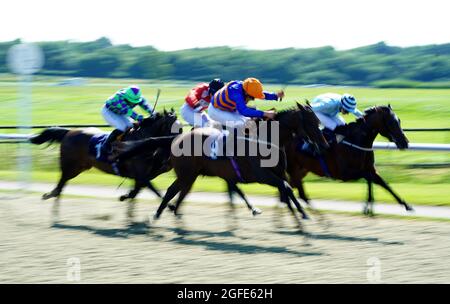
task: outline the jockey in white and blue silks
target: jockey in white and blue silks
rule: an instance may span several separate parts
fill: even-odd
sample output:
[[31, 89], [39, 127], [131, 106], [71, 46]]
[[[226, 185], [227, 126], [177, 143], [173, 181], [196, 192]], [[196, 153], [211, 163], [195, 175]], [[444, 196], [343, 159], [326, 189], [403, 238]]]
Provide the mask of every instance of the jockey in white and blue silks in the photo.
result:
[[345, 94], [341, 95], [333, 93], [325, 93], [327, 94], [322, 94], [316, 97], [312, 100], [311, 106], [314, 112], [319, 119], [322, 125], [326, 128], [330, 130], [334, 130], [338, 126], [345, 125], [345, 121], [340, 115], [340, 113], [345, 114], [351, 113], [357, 117], [360, 117], [364, 114], [356, 108], [356, 100], [353, 96], [349, 94]]

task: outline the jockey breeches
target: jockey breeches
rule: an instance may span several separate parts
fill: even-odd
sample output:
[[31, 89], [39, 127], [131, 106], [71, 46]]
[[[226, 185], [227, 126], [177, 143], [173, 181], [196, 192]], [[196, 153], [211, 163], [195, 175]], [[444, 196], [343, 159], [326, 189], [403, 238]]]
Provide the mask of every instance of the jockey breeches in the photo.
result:
[[328, 116], [318, 112], [315, 112], [316, 115], [320, 121], [323, 126], [328, 129], [333, 130], [338, 126], [343, 125], [345, 125], [345, 122], [342, 117], [338, 115], [333, 117]]
[[128, 117], [121, 115], [119, 115], [109, 110], [105, 107], [103, 107], [102, 110], [102, 115], [107, 123], [116, 128], [124, 132], [128, 129], [133, 127], [133, 123], [132, 122]]
[[183, 119], [192, 126], [197, 127], [203, 127], [207, 125], [211, 120], [207, 113], [203, 112], [197, 112], [191, 107], [186, 103], [185, 102], [181, 108], [180, 107], [180, 112]]
[[251, 118], [243, 116], [236, 111], [231, 112], [229, 111], [222, 110], [214, 107], [212, 103], [211, 102], [208, 108], [208, 113], [211, 119], [220, 123], [225, 126], [236, 127], [242, 127], [246, 124], [245, 123]]

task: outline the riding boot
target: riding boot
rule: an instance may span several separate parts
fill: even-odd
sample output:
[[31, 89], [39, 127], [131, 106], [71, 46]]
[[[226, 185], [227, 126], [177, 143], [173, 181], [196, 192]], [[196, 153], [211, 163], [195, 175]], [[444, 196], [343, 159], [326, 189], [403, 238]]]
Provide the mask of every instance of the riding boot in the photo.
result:
[[118, 137], [124, 133], [122, 131], [118, 129], [114, 129], [109, 135], [102, 145], [101, 150], [102, 155], [107, 155], [111, 152], [112, 148], [112, 144]]
[[336, 137], [336, 135], [334, 131], [330, 129], [326, 128], [325, 127], [322, 131], [323, 134], [325, 138], [329, 144], [330, 145], [331, 145], [337, 142]]
[[304, 142], [301, 148], [301, 151], [305, 152], [305, 153], [315, 157], [318, 154], [315, 148], [312, 144], [308, 142]]

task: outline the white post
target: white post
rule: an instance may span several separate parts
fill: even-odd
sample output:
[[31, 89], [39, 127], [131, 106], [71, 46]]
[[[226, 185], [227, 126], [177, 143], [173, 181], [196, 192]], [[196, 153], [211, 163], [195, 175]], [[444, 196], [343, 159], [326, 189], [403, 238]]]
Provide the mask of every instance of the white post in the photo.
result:
[[[22, 43], [11, 47], [8, 52], [8, 56], [7, 61], [12, 72], [18, 75], [19, 89], [19, 95], [17, 105], [17, 124], [20, 126], [32, 127], [32, 74], [36, 73], [43, 65], [44, 61], [43, 51], [36, 45], [28, 43]], [[27, 189], [26, 185], [31, 182], [32, 159], [30, 146], [26, 144], [20, 144], [17, 162], [17, 166], [19, 173], [18, 180], [23, 184], [21, 189]], [[16, 133], [23, 134], [31, 131], [29, 128], [25, 129], [18, 129]]]
[[[19, 77], [20, 95], [17, 104], [17, 124], [20, 126], [32, 127], [32, 74], [29, 75], [20, 75]], [[17, 162], [17, 166], [19, 173], [18, 180], [23, 184], [21, 188], [23, 189], [27, 189], [32, 180], [32, 162], [31, 147], [27, 144], [19, 144], [19, 150]], [[17, 134], [26, 134], [31, 130], [22, 128], [17, 130]]]

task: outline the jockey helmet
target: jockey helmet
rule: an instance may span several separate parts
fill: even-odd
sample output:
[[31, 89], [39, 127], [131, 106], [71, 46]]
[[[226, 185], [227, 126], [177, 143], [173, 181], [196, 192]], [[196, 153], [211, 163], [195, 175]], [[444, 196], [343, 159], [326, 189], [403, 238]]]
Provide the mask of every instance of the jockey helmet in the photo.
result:
[[263, 92], [263, 87], [261, 83], [258, 79], [254, 78], [248, 78], [244, 80], [243, 84], [243, 88], [246, 93], [252, 97], [260, 99], [264, 99], [265, 97], [264, 93]]
[[133, 103], [137, 103], [141, 101], [141, 91], [139, 87], [134, 85], [133, 85], [123, 90], [123, 93], [125, 97], [129, 102]]
[[217, 79], [213, 79], [209, 84], [209, 94], [213, 95], [224, 86], [224, 82], [219, 78], [215, 78]]
[[356, 109], [356, 100], [354, 96], [346, 93], [347, 94], [343, 94], [341, 98], [341, 103], [344, 110], [350, 113], [354, 113]]

